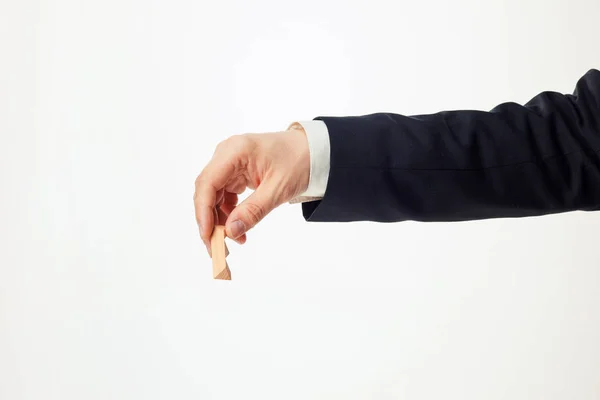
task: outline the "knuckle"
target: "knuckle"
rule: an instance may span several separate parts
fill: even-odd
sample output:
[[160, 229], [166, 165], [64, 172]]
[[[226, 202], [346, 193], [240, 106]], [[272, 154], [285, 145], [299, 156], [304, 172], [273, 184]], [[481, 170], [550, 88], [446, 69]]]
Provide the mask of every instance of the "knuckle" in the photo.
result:
[[237, 153], [247, 152], [253, 147], [253, 142], [252, 135], [246, 134], [240, 135], [235, 135], [230, 138], [232, 150]]
[[[200, 175], [199, 174], [195, 180], [195, 187], [198, 188], [202, 183], [204, 179], [204, 174], [205, 176], [204, 170]], [[194, 195], [196, 199], [198, 196], [197, 190]]]
[[194, 198], [196, 201], [199, 200], [202, 193], [202, 189], [210, 188], [211, 189], [216, 191], [216, 189], [214, 185], [207, 175], [207, 171], [204, 171], [196, 178], [195, 183], [196, 191], [194, 195]]
[[255, 135], [251, 134], [241, 134], [237, 135], [234, 135], [222, 141], [216, 146], [215, 153], [216, 154], [233, 156], [234, 157], [249, 153], [253, 151], [256, 146], [256, 142]]
[[264, 207], [261, 206], [255, 203], [248, 203], [246, 207], [247, 214], [252, 224], [253, 225], [257, 224], [259, 221], [263, 219], [266, 213]]
[[228, 147], [229, 139], [230, 138], [223, 140], [218, 143], [216, 147], [216, 151], [214, 152], [220, 152], [227, 148]]
[[248, 149], [252, 142], [248, 135], [244, 134], [245, 135], [233, 135], [217, 144], [215, 151], [215, 154], [238, 154], [242, 153]]

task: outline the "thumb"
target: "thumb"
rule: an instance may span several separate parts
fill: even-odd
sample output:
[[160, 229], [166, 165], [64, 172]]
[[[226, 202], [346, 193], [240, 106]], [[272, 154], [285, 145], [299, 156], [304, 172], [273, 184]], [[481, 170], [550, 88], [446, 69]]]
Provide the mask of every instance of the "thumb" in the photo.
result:
[[236, 239], [252, 228], [277, 206], [275, 198], [276, 194], [275, 190], [271, 189], [268, 184], [264, 183], [258, 186], [256, 190], [246, 199], [233, 210], [227, 219], [226, 224], [226, 234], [229, 238]]

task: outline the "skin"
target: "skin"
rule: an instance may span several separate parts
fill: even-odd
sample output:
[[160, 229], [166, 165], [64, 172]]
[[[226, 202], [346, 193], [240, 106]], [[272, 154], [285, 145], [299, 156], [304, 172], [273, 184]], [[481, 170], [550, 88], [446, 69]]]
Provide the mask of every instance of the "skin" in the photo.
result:
[[[271, 133], [238, 135], [228, 138], [217, 146], [212, 158], [196, 179], [194, 197], [195, 213], [201, 237], [210, 255], [210, 238], [215, 224], [226, 225], [226, 236], [243, 245], [247, 241], [246, 233], [275, 208], [301, 194], [305, 191], [308, 185], [310, 172], [310, 157], [307, 139], [304, 130], [298, 125], [294, 125], [287, 131]], [[255, 191], [246, 199], [238, 205], [238, 195], [248, 188]]]

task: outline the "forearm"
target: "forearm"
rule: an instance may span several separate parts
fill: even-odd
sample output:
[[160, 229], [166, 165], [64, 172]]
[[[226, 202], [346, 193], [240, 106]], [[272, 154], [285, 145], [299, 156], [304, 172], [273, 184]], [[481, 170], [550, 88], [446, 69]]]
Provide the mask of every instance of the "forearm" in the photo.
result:
[[513, 103], [502, 104], [490, 111], [456, 111], [417, 116], [406, 116], [383, 113], [357, 117], [319, 117], [327, 126], [331, 148], [329, 179], [324, 197], [320, 202], [304, 203], [303, 210], [306, 218], [313, 221], [398, 221], [407, 220], [430, 221], [452, 221], [491, 218], [531, 216], [570, 211], [596, 209], [600, 204], [600, 71], [591, 71], [578, 82], [574, 96], [550, 92], [541, 93], [523, 106]]

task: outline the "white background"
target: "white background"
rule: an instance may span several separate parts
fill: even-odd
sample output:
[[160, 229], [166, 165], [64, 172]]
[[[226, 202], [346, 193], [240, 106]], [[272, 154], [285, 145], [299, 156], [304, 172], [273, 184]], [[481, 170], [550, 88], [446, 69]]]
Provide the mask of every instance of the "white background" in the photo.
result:
[[220, 141], [232, 134], [282, 130], [294, 121], [322, 115], [358, 115], [380, 111], [414, 114], [453, 109], [489, 109], [503, 101], [525, 102], [542, 90], [569, 92], [588, 69], [600, 67], [600, 4], [597, 0], [352, 1], [57, 0], [53, 1], [0, 0], [0, 399], [399, 399], [600, 399], [600, 215], [579, 213], [549, 217], [450, 224], [316, 224], [303, 222], [299, 205], [283, 205], [252, 231], [245, 246], [230, 245], [231, 283], [212, 280], [210, 261], [199, 239], [193, 215], [193, 182]]

